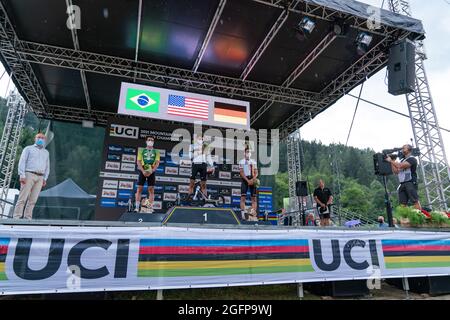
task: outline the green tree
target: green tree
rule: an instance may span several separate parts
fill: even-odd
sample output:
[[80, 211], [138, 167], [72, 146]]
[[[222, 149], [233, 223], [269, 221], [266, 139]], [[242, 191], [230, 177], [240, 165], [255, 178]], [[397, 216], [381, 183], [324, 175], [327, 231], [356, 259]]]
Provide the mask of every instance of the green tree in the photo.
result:
[[347, 179], [345, 182], [341, 197], [341, 205], [346, 209], [355, 212], [367, 215], [370, 207], [369, 194], [369, 189], [366, 187], [361, 185], [353, 179]]

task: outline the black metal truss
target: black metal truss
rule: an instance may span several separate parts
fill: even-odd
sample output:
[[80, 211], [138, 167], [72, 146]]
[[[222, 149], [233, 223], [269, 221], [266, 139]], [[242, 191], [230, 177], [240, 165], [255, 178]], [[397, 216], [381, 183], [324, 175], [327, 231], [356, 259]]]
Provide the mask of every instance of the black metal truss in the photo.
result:
[[[45, 109], [48, 104], [39, 83], [36, 78], [31, 67], [31, 63], [41, 64], [78, 70], [82, 72], [91, 72], [115, 76], [177, 88], [183, 90], [194, 90], [211, 94], [219, 93], [231, 97], [249, 98], [300, 106], [298, 111], [279, 127], [286, 133], [293, 132], [299, 126], [321, 111], [322, 108], [331, 104], [369, 74], [386, 62], [382, 58], [374, 59], [370, 53], [361, 58], [365, 64], [359, 68], [360, 72], [352, 77], [345, 73], [331, 83], [328, 89], [323, 91], [319, 94], [289, 87], [285, 85], [281, 86], [215, 75], [177, 68], [77, 50], [24, 41], [18, 39], [10, 22], [7, 17], [5, 9], [0, 2], [0, 36], [1, 46], [0, 51], [9, 68], [14, 71], [14, 77], [20, 90], [37, 116], [72, 121], [79, 121], [88, 117], [97, 119], [103, 123], [106, 113], [95, 110], [97, 106], [92, 106], [90, 114], [84, 109], [66, 107], [60, 110], [56, 108]], [[345, 23], [351, 27], [383, 35], [386, 42], [407, 36], [409, 32], [384, 24], [377, 30], [369, 30], [366, 19], [349, 15], [332, 9], [309, 3], [305, 3], [305, 10], [299, 11], [296, 6], [300, 1], [252, 0], [265, 4], [282, 8], [290, 12], [295, 12], [333, 22], [337, 19], [345, 19]], [[87, 84], [83, 82], [83, 88], [87, 88]], [[69, 116], [71, 109], [74, 116]], [[270, 39], [267, 35], [265, 40]]]
[[384, 41], [381, 41], [372, 48], [367, 54], [363, 56], [326, 87], [322, 91], [320, 94], [322, 98], [316, 102], [316, 106], [321, 106], [320, 110], [314, 109], [310, 106], [301, 108], [298, 110], [284, 122], [279, 126], [281, 138], [285, 138], [291, 133], [313, 118], [319, 113], [350, 91], [357, 85], [366, 79], [366, 77], [377, 71], [386, 65], [387, 61], [387, 49], [390, 45]]
[[[295, 81], [315, 60], [336, 38], [336, 35], [331, 31], [308, 55], [305, 59], [300, 62], [299, 64], [283, 83], [282, 86], [286, 87], [290, 87]], [[255, 123], [275, 102], [271, 100], [267, 100], [251, 117], [251, 124]], [[320, 105], [312, 104], [307, 104], [312, 108], [320, 108]]]
[[38, 116], [43, 116], [46, 112], [47, 100], [29, 62], [20, 60], [15, 50], [20, 48], [20, 42], [8, 17], [5, 9], [2, 3], [0, 1], [0, 43], [1, 53], [7, 66], [5, 67], [11, 69], [11, 76], [19, 89], [29, 103], [31, 110]]
[[[301, 0], [301, 2], [305, 3], [305, 9], [300, 10], [293, 8], [289, 8], [288, 11], [331, 22], [344, 21], [349, 27], [379, 35], [385, 37], [395, 37], [399, 30], [398, 28], [381, 22], [381, 23], [378, 29], [370, 28], [367, 18], [352, 15], [317, 4]], [[263, 4], [284, 9], [286, 8], [284, 0], [251, 0]]]
[[[317, 100], [318, 95], [312, 92], [252, 81], [244, 81], [239, 79], [197, 72], [189, 70], [144, 62], [137, 62], [127, 59], [65, 48], [30, 42], [20, 41], [20, 49], [15, 50], [15, 53], [22, 61], [91, 72], [115, 76], [160, 84], [166, 86], [173, 86], [187, 90], [192, 89], [205, 91], [211, 93], [231, 94], [242, 97], [265, 100], [273, 98], [275, 101], [295, 105], [300, 105]], [[1, 48], [2, 52], [9, 49]]]

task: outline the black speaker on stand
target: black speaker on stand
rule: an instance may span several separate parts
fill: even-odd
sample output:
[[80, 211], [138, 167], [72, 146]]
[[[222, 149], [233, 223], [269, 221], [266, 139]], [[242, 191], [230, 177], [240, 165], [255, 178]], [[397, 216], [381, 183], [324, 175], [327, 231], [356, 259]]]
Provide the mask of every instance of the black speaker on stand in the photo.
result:
[[394, 44], [390, 49], [388, 64], [388, 92], [393, 95], [398, 95], [410, 93], [415, 91], [415, 79], [416, 75], [415, 68], [415, 43], [408, 39], [405, 39]]
[[303, 207], [303, 197], [309, 196], [308, 195], [308, 190], [307, 181], [300, 180], [302, 181], [296, 181], [296, 195], [298, 198], [299, 203], [300, 207], [300, 211], [302, 224], [304, 226], [306, 223], [305, 211]]

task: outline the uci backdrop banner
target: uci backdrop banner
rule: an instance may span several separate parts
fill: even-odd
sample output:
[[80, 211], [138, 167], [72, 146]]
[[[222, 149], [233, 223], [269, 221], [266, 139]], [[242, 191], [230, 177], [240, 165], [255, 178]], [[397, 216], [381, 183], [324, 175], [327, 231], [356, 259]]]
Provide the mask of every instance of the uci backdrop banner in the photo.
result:
[[[171, 141], [172, 131], [180, 127], [172, 124], [130, 119], [116, 119], [112, 118], [108, 123], [105, 135], [103, 155], [97, 194], [96, 211], [96, 220], [116, 220], [127, 210], [129, 200], [133, 201], [137, 186], [138, 171], [136, 163], [138, 150], [145, 147], [145, 138], [149, 135], [155, 136], [154, 148], [160, 151], [160, 164], [156, 172], [156, 177], [154, 207], [155, 213], [164, 213], [176, 203], [178, 195], [184, 196], [188, 193], [189, 180], [191, 173], [191, 164], [190, 160], [176, 162], [172, 160], [171, 150], [179, 142]], [[219, 193], [223, 195], [228, 206], [239, 204], [240, 180], [238, 168], [221, 160], [213, 176], [208, 177], [208, 193], [213, 194]], [[183, 128], [193, 133], [193, 125], [183, 124]], [[147, 187], [144, 185], [143, 196], [147, 197]]]
[[159, 227], [98, 227], [0, 226], [0, 294], [8, 294], [118, 290], [145, 290], [198, 287], [214, 287], [278, 283], [313, 282], [340, 280], [390, 278], [388, 277], [450, 275], [450, 238], [448, 233], [396, 231], [379, 231], [299, 230], [294, 229], [270, 230]]

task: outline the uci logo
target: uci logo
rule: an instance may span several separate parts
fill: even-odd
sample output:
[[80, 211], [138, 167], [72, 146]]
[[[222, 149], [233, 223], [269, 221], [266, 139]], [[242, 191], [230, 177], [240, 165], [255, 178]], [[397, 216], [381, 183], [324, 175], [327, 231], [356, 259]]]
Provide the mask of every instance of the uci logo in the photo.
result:
[[[352, 270], [366, 270], [380, 265], [379, 263], [377, 247], [375, 240], [368, 240], [367, 242], [359, 239], [353, 239], [348, 241], [341, 247], [340, 241], [336, 239], [331, 239], [331, 248], [328, 240], [324, 241], [316, 239], [313, 239], [313, 254], [316, 265], [321, 270], [331, 272], [343, 267], [344, 263]], [[330, 256], [332, 257], [330, 261]]]
[[110, 136], [127, 138], [138, 139], [139, 133], [139, 128], [137, 127], [119, 125], [115, 124], [111, 124], [110, 131]]
[[[79, 242], [72, 246], [68, 246], [65, 239], [51, 239], [50, 246], [46, 257], [33, 255], [31, 250], [33, 239], [29, 238], [19, 238], [17, 244], [13, 261], [13, 270], [16, 275], [22, 279], [27, 280], [40, 280], [47, 279], [55, 275], [62, 265], [66, 264], [65, 269], [69, 268], [74, 268], [79, 271], [79, 278], [84, 279], [97, 279], [105, 277], [112, 274], [114, 278], [126, 278], [127, 274], [130, 240], [128, 239], [118, 239], [116, 246], [110, 240], [96, 238], [86, 239]], [[103, 251], [107, 255], [114, 257], [114, 266], [111, 271], [106, 264], [106, 260], [98, 259], [95, 268], [92, 265], [86, 266], [83, 262], [82, 256], [95, 249]], [[39, 268], [32, 267], [35, 260], [46, 261], [45, 265]], [[68, 251], [67, 256], [63, 253]]]

